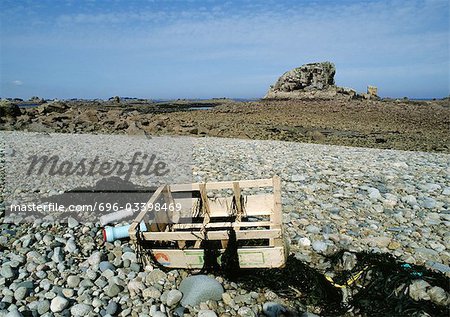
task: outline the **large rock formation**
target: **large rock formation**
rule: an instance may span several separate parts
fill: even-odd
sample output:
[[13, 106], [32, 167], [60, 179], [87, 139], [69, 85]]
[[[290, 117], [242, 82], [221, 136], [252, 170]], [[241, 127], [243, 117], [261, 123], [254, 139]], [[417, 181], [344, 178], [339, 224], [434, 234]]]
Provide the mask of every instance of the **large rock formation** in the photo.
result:
[[320, 63], [314, 63], [306, 64], [286, 72], [279, 78], [275, 84], [271, 86], [264, 98], [298, 98], [302, 99], [317, 98], [324, 98], [329, 99], [334, 97], [339, 94], [351, 97], [355, 96], [356, 92], [354, 90], [347, 88], [335, 87], [334, 76], [336, 72], [335, 65], [330, 62], [322, 62]]

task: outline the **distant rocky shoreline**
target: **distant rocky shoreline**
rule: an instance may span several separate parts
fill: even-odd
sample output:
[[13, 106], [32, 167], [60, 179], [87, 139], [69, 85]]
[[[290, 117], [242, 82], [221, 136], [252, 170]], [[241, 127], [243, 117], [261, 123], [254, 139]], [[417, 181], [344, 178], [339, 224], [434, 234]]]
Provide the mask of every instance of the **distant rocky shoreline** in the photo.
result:
[[[128, 135], [186, 135], [279, 140], [389, 149], [428, 151], [450, 153], [448, 127], [450, 123], [450, 102], [446, 100], [413, 101], [407, 100], [369, 100], [359, 98], [303, 99], [277, 98], [248, 102], [238, 102], [227, 99], [196, 101], [183, 100], [160, 103], [150, 103], [139, 101], [56, 101], [46, 102], [34, 107], [20, 107], [17, 103], [3, 100], [0, 107], [0, 129], [37, 132], [127, 134]], [[197, 107], [210, 110], [189, 110]]]

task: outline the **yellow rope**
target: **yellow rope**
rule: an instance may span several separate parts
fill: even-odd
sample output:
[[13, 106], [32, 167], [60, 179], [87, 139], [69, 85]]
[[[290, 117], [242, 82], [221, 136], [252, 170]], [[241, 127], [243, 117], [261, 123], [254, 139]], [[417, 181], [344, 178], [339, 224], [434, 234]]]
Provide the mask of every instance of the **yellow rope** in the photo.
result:
[[345, 285], [336, 284], [332, 278], [332, 277], [325, 275], [325, 278], [334, 286], [338, 288], [345, 288], [348, 286], [349, 286], [359, 279], [364, 271], [366, 271], [367, 267], [364, 268], [364, 269], [353, 275], [346, 281]]

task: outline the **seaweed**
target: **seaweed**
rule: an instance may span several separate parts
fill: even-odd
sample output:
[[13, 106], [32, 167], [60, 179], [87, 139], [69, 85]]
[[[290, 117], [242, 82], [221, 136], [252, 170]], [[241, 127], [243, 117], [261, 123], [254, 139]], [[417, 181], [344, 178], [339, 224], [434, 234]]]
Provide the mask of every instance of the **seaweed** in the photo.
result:
[[345, 305], [342, 302], [342, 293], [339, 289], [334, 287], [323, 275], [303, 262], [290, 255], [287, 259], [286, 264], [284, 268], [259, 269], [241, 269], [240, 274], [234, 281], [241, 283], [242, 287], [253, 290], [256, 288], [263, 289], [267, 288], [273, 291], [279, 295], [286, 298], [300, 300], [303, 304], [316, 306], [321, 308], [323, 314], [331, 316], [335, 316], [347, 310]]
[[[240, 282], [243, 287], [253, 290], [257, 288], [263, 289], [267, 288], [288, 299], [293, 303], [298, 302], [297, 309], [301, 310], [306, 305], [310, 305], [320, 308], [322, 316], [342, 316], [350, 310], [359, 315], [368, 316], [450, 316], [449, 307], [436, 305], [431, 301], [422, 300], [416, 301], [409, 296], [409, 287], [414, 280], [421, 279], [426, 281], [433, 286], [438, 286], [449, 292], [450, 283], [448, 278], [443, 274], [434, 272], [422, 266], [412, 265], [398, 261], [395, 257], [390, 254], [371, 253], [367, 252], [353, 253], [356, 257], [356, 265], [350, 270], [337, 270], [336, 267], [345, 251], [341, 251], [328, 258], [335, 274], [332, 280], [327, 279], [323, 273], [309, 266], [292, 255], [288, 257], [285, 268], [275, 269], [241, 270], [239, 277], [234, 280]], [[345, 289], [347, 299], [344, 301], [342, 289]]]

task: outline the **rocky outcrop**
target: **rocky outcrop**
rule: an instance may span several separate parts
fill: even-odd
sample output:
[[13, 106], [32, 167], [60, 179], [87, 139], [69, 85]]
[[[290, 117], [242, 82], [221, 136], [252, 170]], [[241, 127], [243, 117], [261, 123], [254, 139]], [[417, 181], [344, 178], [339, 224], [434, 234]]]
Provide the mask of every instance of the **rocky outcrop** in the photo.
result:
[[17, 104], [11, 102], [6, 100], [0, 100], [0, 124], [11, 123], [15, 121], [17, 117], [21, 115], [21, 111]]
[[17, 117], [17, 116], [21, 115], [21, 113], [20, 109], [16, 104], [6, 100], [1, 100], [0, 103], [0, 117]]
[[29, 101], [30, 102], [36, 104], [40, 104], [45, 103], [45, 100], [44, 99], [37, 96], [34, 96], [30, 98]]
[[69, 108], [69, 106], [64, 102], [58, 101], [54, 101], [52, 102], [43, 104], [36, 108], [40, 114], [59, 113], [63, 113], [66, 112]]
[[314, 63], [306, 64], [286, 72], [279, 78], [275, 84], [271, 86], [264, 98], [269, 99], [274, 98], [287, 99], [311, 99], [315, 98], [324, 99], [331, 99], [337, 96], [345, 96], [348, 98], [352, 98], [356, 96], [356, 91], [352, 89], [339, 87], [335, 86], [334, 76], [336, 72], [336, 69], [334, 64], [330, 62], [321, 62], [319, 63]]
[[321, 63], [310, 63], [294, 69], [283, 74], [278, 80], [272, 89], [275, 91], [283, 91], [287, 92], [304, 89], [306, 90], [315, 89], [321, 90], [329, 86], [334, 85], [334, 76], [336, 72], [335, 65], [329, 62], [323, 62]]

